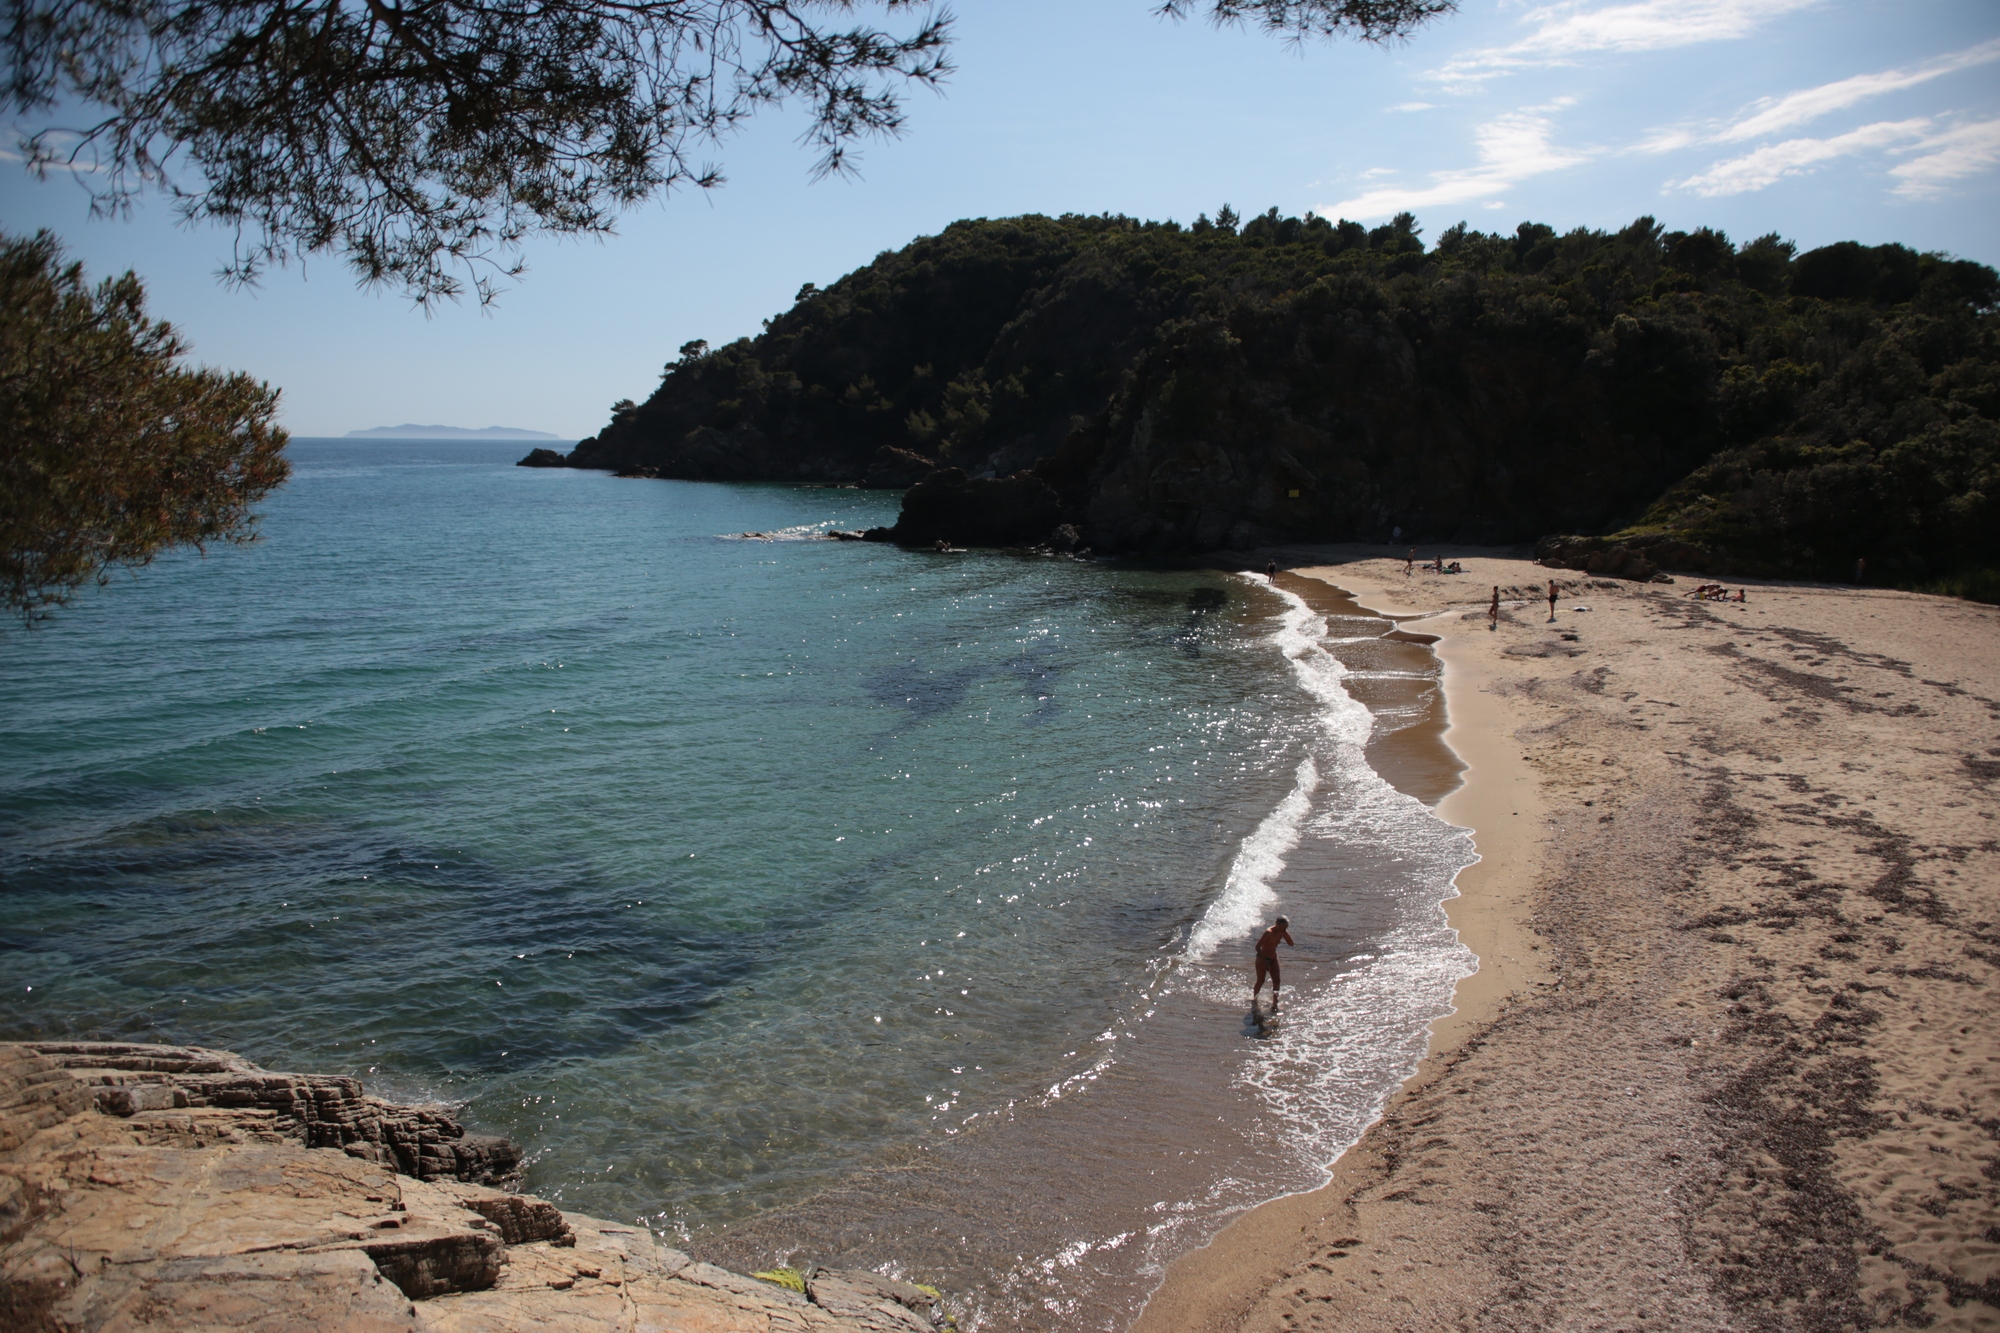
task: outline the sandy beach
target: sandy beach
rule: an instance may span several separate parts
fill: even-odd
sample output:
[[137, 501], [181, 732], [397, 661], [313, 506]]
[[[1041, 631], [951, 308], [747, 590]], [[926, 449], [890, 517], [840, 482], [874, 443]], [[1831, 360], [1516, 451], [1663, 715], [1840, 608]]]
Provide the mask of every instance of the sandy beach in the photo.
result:
[[[1468, 770], [1439, 812], [1475, 831], [1481, 862], [1461, 875], [1450, 919], [1480, 958], [1418, 1072], [1321, 1189], [1260, 1206], [1174, 1265], [1135, 1327], [1141, 1333], [1241, 1330], [1996, 1328], [2000, 1318], [2000, 1047], [1993, 1022], [2000, 950], [2000, 608], [1886, 590], [1750, 582], [1745, 604], [1693, 601], [1694, 580], [1638, 585], [1564, 573], [1553, 620], [1544, 593], [1550, 572], [1511, 552], [1453, 550], [1465, 574], [1410, 573], [1380, 548], [1328, 547], [1283, 552], [1291, 581], [1320, 580], [1440, 642], [1450, 746]], [[1497, 584], [1503, 611], [1491, 624], [1486, 603]]]

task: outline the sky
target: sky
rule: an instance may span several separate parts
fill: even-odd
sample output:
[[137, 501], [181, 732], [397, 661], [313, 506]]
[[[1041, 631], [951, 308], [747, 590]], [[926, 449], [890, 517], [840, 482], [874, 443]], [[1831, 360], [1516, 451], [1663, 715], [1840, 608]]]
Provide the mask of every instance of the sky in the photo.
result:
[[531, 238], [527, 273], [486, 310], [470, 302], [423, 312], [394, 290], [358, 288], [336, 255], [319, 255], [246, 291], [214, 280], [231, 247], [228, 231], [182, 226], [162, 200], [147, 200], [128, 218], [94, 218], [76, 179], [34, 180], [11, 153], [0, 155], [0, 227], [13, 234], [49, 227], [94, 277], [131, 269], [146, 281], [151, 312], [182, 329], [200, 362], [250, 373], [281, 388], [284, 424], [303, 437], [402, 423], [521, 427], [578, 439], [599, 429], [616, 399], [644, 399], [684, 341], [752, 335], [807, 282], [821, 284], [959, 218], [1106, 212], [1186, 223], [1227, 203], [1246, 215], [1274, 207], [1375, 223], [1407, 208], [1430, 238], [1457, 222], [1509, 233], [1522, 221], [1610, 229], [1649, 213], [1671, 228], [1719, 227], [1739, 243], [1773, 231], [1807, 249], [1839, 240], [1892, 241], [2000, 265], [2000, 5], [1990, 0], [1575, 0], [1554, 4], [1470, 0], [1399, 45], [1287, 44], [1252, 31], [1157, 17], [1155, 0], [960, 0], [955, 12], [954, 73], [941, 94], [912, 91], [905, 134], [864, 146], [856, 175], [815, 181], [796, 114], [767, 114], [715, 150], [727, 184], [653, 200], [627, 214], [609, 239]]

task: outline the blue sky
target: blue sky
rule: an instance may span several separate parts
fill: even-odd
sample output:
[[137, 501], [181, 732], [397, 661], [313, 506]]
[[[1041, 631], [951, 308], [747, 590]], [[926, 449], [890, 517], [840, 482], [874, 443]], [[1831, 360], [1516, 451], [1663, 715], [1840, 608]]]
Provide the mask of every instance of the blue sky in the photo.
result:
[[1246, 214], [1272, 207], [1376, 221], [1407, 207], [1431, 236], [1455, 222], [1510, 232], [1522, 220], [1612, 228], [1648, 212], [1672, 227], [1717, 226], [1741, 241], [1773, 230], [1807, 248], [1837, 240], [1896, 241], [2000, 264], [2000, 6], [1989, 0], [1581, 0], [1551, 5], [1473, 0], [1401, 46], [1285, 45], [1252, 32], [1157, 19], [1148, 0], [969, 0], [957, 6], [956, 72], [942, 96], [913, 93], [907, 134], [864, 149], [859, 176], [813, 182], [796, 118], [769, 115], [716, 151], [729, 184], [644, 205], [607, 241], [531, 240], [528, 273], [489, 310], [457, 305], [425, 315], [392, 291], [358, 290], [336, 257], [324, 255], [242, 292], [213, 281], [231, 240], [225, 231], [182, 228], [157, 200], [127, 219], [92, 219], [76, 181], [34, 179], [0, 161], [0, 220], [12, 232], [51, 227], [95, 275], [131, 268], [147, 281], [153, 312], [178, 324], [205, 363], [246, 370], [283, 388], [286, 425], [302, 436], [405, 422], [523, 426], [573, 437], [595, 432], [615, 399], [644, 397], [682, 341], [752, 334], [807, 281], [820, 284], [959, 217], [1106, 211], [1186, 221], [1227, 201]]

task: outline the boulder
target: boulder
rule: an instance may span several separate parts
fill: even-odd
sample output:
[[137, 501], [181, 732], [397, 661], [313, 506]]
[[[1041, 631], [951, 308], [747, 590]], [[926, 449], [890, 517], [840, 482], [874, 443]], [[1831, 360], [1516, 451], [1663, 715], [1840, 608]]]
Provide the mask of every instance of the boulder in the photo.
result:
[[559, 468], [569, 466], [569, 460], [566, 456], [546, 447], [537, 447], [518, 462], [516, 466], [546, 468]]

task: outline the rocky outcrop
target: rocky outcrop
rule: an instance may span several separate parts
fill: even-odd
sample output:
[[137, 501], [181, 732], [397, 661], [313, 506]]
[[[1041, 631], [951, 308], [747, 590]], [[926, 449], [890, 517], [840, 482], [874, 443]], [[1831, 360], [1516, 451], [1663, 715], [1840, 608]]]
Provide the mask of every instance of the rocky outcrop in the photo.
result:
[[918, 483], [935, 471], [936, 465], [928, 458], [909, 450], [889, 446], [885, 446], [877, 450], [861, 483], [864, 488], [879, 489], [905, 489]]
[[1536, 545], [1537, 562], [1549, 567], [1582, 571], [1641, 582], [1651, 580], [1668, 568], [1696, 574], [1714, 572], [1715, 562], [1709, 550], [1668, 534], [1629, 536], [1550, 536], [1542, 538]]
[[273, 1073], [230, 1053], [201, 1048], [111, 1043], [37, 1043], [31, 1048], [65, 1070], [72, 1080], [87, 1087], [99, 1110], [122, 1116], [183, 1110], [238, 1110], [268, 1113], [254, 1120], [260, 1130], [314, 1148], [337, 1148], [349, 1155], [425, 1180], [447, 1179], [488, 1184], [509, 1184], [519, 1176], [520, 1152], [504, 1138], [470, 1135], [442, 1108], [401, 1106], [365, 1095], [359, 1080], [337, 1076]]
[[518, 461], [517, 466], [544, 468], [557, 468], [570, 466], [567, 456], [547, 447], [538, 447], [533, 449], [523, 458]]
[[891, 539], [907, 545], [928, 545], [937, 541], [974, 546], [1036, 545], [1048, 541], [1062, 519], [1061, 502], [1054, 488], [1027, 471], [1002, 479], [989, 478], [969, 479], [963, 470], [955, 467], [938, 470], [908, 491]]
[[0, 1328], [25, 1333], [205, 1329], [404, 1331], [682, 1329], [919, 1333], [943, 1322], [932, 1293], [865, 1273], [809, 1273], [802, 1294], [709, 1266], [658, 1243], [646, 1229], [586, 1217], [479, 1181], [519, 1162], [512, 1146], [463, 1154], [465, 1144], [505, 1144], [468, 1135], [439, 1109], [402, 1107], [366, 1096], [354, 1079], [271, 1073], [224, 1051], [108, 1043], [0, 1044]]

